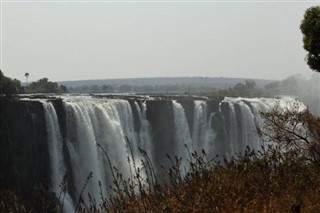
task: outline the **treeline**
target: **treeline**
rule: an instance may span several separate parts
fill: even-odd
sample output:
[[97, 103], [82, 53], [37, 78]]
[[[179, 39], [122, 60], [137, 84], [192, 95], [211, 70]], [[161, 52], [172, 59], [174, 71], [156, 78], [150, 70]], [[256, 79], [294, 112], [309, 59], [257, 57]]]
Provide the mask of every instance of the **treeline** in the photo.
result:
[[245, 82], [243, 83], [237, 83], [235, 86], [224, 89], [214, 88], [209, 90], [209, 92], [202, 93], [202, 95], [211, 96], [218, 96], [237, 97], [259, 97], [263, 96], [263, 89], [257, 86], [255, 81], [251, 80], [245, 80]]
[[62, 85], [58, 85], [58, 83], [50, 81], [49, 80], [48, 78], [43, 78], [37, 81], [33, 82], [28, 85], [24, 86], [22, 86], [20, 81], [16, 79], [12, 79], [8, 77], [5, 76], [1, 70], [0, 71], [0, 95], [5, 95], [10, 96], [15, 94], [34, 93], [63, 93], [68, 92], [68, 90], [66, 86]]
[[21, 87], [21, 82], [19, 80], [15, 79], [12, 80], [11, 78], [7, 77], [3, 74], [1, 70], [0, 71], [0, 95], [3, 94], [10, 95], [22, 92], [23, 90], [22, 85]]
[[33, 82], [25, 87], [24, 88], [24, 92], [27, 93], [63, 93], [67, 92], [67, 87], [63, 85], [60, 85], [59, 87], [58, 83], [49, 81], [48, 78], [43, 78], [35, 82]]
[[240, 82], [231, 87], [223, 89], [217, 88], [213, 85], [209, 86], [205, 85], [202, 86], [189, 84], [178, 84], [156, 85], [132, 85], [128, 84], [116, 85], [84, 85], [76, 87], [67, 87], [51, 81], [47, 78], [43, 78], [24, 86], [22, 86], [19, 80], [6, 77], [0, 69], [0, 94], [4, 94], [11, 95], [16, 94], [45, 93], [64, 93], [68, 92], [73, 93], [137, 93], [142, 94], [163, 93], [188, 94], [193, 95], [216, 96], [239, 97], [274, 97], [280, 95], [292, 95], [309, 99], [307, 101], [312, 100], [314, 95], [319, 93], [320, 78], [318, 73], [313, 74], [310, 79], [306, 79], [299, 75], [293, 75], [281, 81], [275, 81], [260, 87], [254, 80], [245, 80], [244, 82]]
[[148, 93], [146, 94], [153, 93], [197, 93], [205, 91], [207, 91], [211, 88], [208, 86], [196, 86], [188, 84], [184, 84], [180, 85], [176, 84], [158, 85], [141, 85], [143, 86], [138, 85], [123, 84], [119, 85], [85, 85], [74, 87], [72, 87], [68, 88], [69, 92], [82, 93], [141, 93], [139, 94]]
[[129, 84], [111, 85], [106, 84], [102, 85], [84, 85], [68, 88], [68, 92], [79, 93], [136, 93], [141, 94], [164, 93], [187, 94], [193, 95], [216, 96], [241, 97], [274, 97], [280, 95], [291, 95], [305, 97], [318, 93], [317, 89], [320, 81], [319, 75], [315, 73], [310, 79], [306, 79], [299, 75], [293, 75], [281, 81], [274, 81], [268, 84], [262, 85], [251, 79], [245, 80], [227, 88], [220, 88], [213, 84], [209, 86], [205, 85], [180, 84], [154, 85], [133, 85]]
[[221, 89], [215, 88], [211, 89], [207, 92], [200, 93], [201, 95], [212, 96], [217, 96], [240, 97], [274, 97], [280, 95], [287, 95], [303, 97], [308, 97], [313, 96], [319, 93], [320, 78], [318, 73], [312, 75], [310, 79], [306, 79], [302, 76], [298, 74], [299, 75], [294, 75], [287, 78], [281, 81], [277, 81], [267, 84], [263, 87], [258, 87], [254, 80], [247, 80], [243, 83], [239, 83], [232, 87], [225, 89]]

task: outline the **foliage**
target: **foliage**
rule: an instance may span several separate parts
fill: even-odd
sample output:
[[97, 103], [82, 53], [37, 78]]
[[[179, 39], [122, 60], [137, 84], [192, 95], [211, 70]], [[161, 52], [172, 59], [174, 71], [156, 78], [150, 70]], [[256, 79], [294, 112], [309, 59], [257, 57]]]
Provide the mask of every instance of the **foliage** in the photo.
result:
[[271, 142], [281, 147], [282, 152], [290, 152], [294, 151], [305, 157], [311, 161], [320, 161], [320, 118], [316, 116], [312, 115], [308, 109], [301, 109], [301, 103], [299, 102], [284, 107], [278, 102], [270, 111], [266, 112], [260, 112], [265, 121], [262, 127], [257, 130], [264, 138], [267, 142]]
[[314, 164], [309, 164], [307, 160], [294, 152], [284, 154], [278, 149], [271, 149], [266, 152], [257, 153], [248, 149], [245, 153], [223, 163], [208, 159], [205, 152], [191, 154], [190, 164], [191, 170], [183, 177], [180, 172], [181, 159], [177, 157], [172, 161], [172, 167], [165, 172], [169, 177], [169, 181], [163, 184], [146, 185], [140, 173], [147, 167], [137, 169], [133, 179], [124, 180], [120, 174], [116, 172], [114, 182], [117, 187], [113, 188], [116, 194], [108, 199], [106, 197], [97, 207], [93, 202], [88, 209], [82, 208], [83, 212], [94, 210], [96, 212], [288, 212], [293, 208], [301, 208], [307, 212], [316, 212], [320, 210], [319, 199], [320, 175], [320, 171], [318, 166]]
[[304, 49], [308, 52], [306, 57], [306, 61], [310, 68], [316, 72], [320, 72], [320, 6], [315, 6], [306, 10], [305, 15], [304, 13], [304, 18], [301, 23], [300, 28], [303, 35], [303, 40], [304, 46], [303, 44]]
[[265, 85], [264, 87], [252, 86], [246, 82], [237, 84], [233, 87], [226, 89], [220, 89], [216, 88], [204, 93], [199, 93], [199, 95], [212, 96], [217, 96], [240, 97], [252, 97], [250, 98], [259, 97], [268, 97], [289, 96], [293, 96], [297, 97], [310, 107], [311, 113], [320, 114], [319, 103], [319, 91], [320, 77], [319, 73], [314, 73], [308, 80], [299, 74], [292, 75], [283, 80], [279, 81], [275, 81]]
[[25, 207], [19, 200], [14, 192], [1, 187], [0, 190], [0, 211], [3, 212], [27, 212]]
[[3, 94], [7, 95], [8, 96], [15, 94], [22, 91], [21, 82], [19, 80], [15, 79], [12, 80], [11, 78], [7, 77], [3, 74], [1, 70], [0, 71], [0, 95]]
[[256, 82], [252, 80], [245, 80], [245, 82], [243, 83], [237, 83], [235, 86], [227, 88], [228, 89], [222, 89], [214, 88], [209, 91], [210, 92], [205, 93], [201, 93], [201, 95], [212, 96], [219, 96], [238, 97], [260, 97], [264, 95], [265, 93], [262, 89], [257, 87]]
[[52, 82], [47, 78], [43, 78], [35, 82], [33, 82], [27, 86], [25, 88], [26, 93], [62, 93], [67, 92], [67, 90], [66, 86], [62, 85], [59, 86], [56, 82]]
[[[193, 153], [190, 162], [191, 169], [184, 177], [180, 174], [180, 158], [174, 158], [172, 167], [165, 171], [170, 180], [164, 184], [160, 184], [153, 178], [143, 178], [142, 174], [145, 170], [152, 171], [152, 167], [148, 166], [141, 168], [135, 167], [132, 178], [126, 179], [113, 167], [114, 184], [111, 189], [115, 192], [110, 198], [104, 196], [105, 192], [101, 192], [101, 197], [99, 201], [93, 199], [90, 194], [80, 194], [77, 206], [77, 212], [197, 212], [289, 212], [293, 209], [300, 209], [304, 212], [318, 212], [320, 208], [320, 169], [318, 165], [311, 163], [301, 156], [294, 152], [284, 154], [278, 149], [273, 149], [263, 153], [257, 153], [248, 149], [244, 154], [223, 163], [209, 160], [205, 153]], [[0, 207], [3, 211], [10, 209], [25, 209], [24, 205], [18, 202], [13, 193], [1, 198]], [[89, 196], [89, 204], [85, 204], [83, 196]], [[83, 187], [90, 179], [89, 175]]]
[[145, 94], [145, 93], [149, 94], [154, 93], [152, 94], [159, 93], [185, 93], [183, 92], [189, 93], [193, 92], [193, 93], [197, 92], [206, 91], [211, 87], [205, 85], [201, 86], [186, 84], [180, 85], [176, 84], [156, 85], [158, 84], [152, 85], [133, 85], [129, 84], [113, 85], [100, 85], [94, 84], [96, 85], [84, 85], [75, 87], [71, 87], [68, 89], [72, 92], [79, 92], [102, 93], [141, 93]]

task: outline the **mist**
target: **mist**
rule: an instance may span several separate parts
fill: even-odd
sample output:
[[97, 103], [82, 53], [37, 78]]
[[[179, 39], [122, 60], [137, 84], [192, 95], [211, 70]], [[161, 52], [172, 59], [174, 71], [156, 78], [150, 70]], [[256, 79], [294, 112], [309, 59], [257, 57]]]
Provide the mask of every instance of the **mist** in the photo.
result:
[[275, 94], [279, 96], [285, 95], [286, 96], [296, 96], [298, 100], [302, 101], [305, 105], [307, 105], [309, 109], [313, 114], [320, 115], [320, 74], [315, 72], [308, 78], [307, 78], [299, 74], [293, 75], [281, 81], [275, 82], [273, 83], [275, 87], [274, 91], [274, 95]]

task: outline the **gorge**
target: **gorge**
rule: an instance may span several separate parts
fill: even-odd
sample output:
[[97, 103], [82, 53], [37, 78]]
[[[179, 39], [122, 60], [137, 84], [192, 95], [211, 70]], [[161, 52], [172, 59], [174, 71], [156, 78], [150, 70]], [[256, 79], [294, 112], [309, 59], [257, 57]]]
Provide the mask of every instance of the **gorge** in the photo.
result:
[[61, 190], [60, 185], [65, 176], [70, 186], [66, 192], [63, 206], [65, 213], [74, 211], [76, 203], [84, 182], [92, 171], [92, 177], [84, 189], [84, 195], [91, 194], [94, 199], [99, 200], [100, 196], [100, 189], [107, 197], [110, 192], [109, 186], [113, 184], [111, 165], [117, 168], [124, 177], [129, 177], [132, 165], [128, 163], [128, 158], [133, 156], [136, 166], [141, 167], [142, 156], [138, 148], [145, 150], [151, 161], [157, 177], [161, 179], [163, 168], [170, 167], [170, 162], [165, 155], [182, 157], [181, 167], [183, 173], [188, 170], [189, 153], [195, 151], [200, 152], [205, 151], [210, 159], [219, 156], [229, 158], [236, 153], [244, 152], [247, 147], [260, 151], [264, 144], [256, 132], [256, 128], [262, 122], [259, 112], [269, 110], [278, 100], [283, 106], [295, 100], [291, 98], [274, 99], [254, 98], [229, 98], [217, 97], [213, 98], [184, 96], [113, 96], [67, 95], [47, 97], [38, 96], [32, 97], [22, 97], [18, 100], [5, 101], [1, 99], [1, 135], [2, 147], [0, 153], [1, 158], [0, 179], [2, 185], [16, 187], [24, 187], [29, 190], [33, 190], [45, 185], [51, 193], [47, 196], [57, 197]]

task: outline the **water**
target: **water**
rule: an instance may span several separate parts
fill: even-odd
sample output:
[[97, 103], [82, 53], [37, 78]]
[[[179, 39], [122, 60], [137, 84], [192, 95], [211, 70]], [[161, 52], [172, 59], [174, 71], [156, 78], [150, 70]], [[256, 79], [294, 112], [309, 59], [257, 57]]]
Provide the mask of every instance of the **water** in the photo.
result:
[[[73, 212], [80, 193], [89, 174], [93, 173], [83, 192], [85, 202], [89, 203], [88, 192], [99, 203], [102, 191], [106, 197], [112, 193], [109, 188], [113, 181], [111, 168], [108, 161], [122, 173], [124, 178], [130, 177], [135, 165], [142, 168], [141, 162], [142, 156], [138, 149], [141, 148], [147, 152], [156, 170], [160, 170], [162, 162], [155, 161], [155, 156], [162, 148], [165, 153], [173, 153], [182, 158], [182, 174], [187, 173], [189, 154], [187, 148], [192, 152], [204, 150], [210, 158], [218, 154], [222, 156], [229, 157], [237, 153], [243, 152], [247, 146], [259, 150], [264, 145], [256, 132], [256, 127], [262, 120], [258, 112], [267, 110], [275, 104], [275, 99], [256, 99], [226, 98], [217, 105], [215, 109], [204, 100], [197, 100], [181, 103], [175, 100], [170, 101], [173, 119], [166, 125], [161, 126], [150, 123], [150, 115], [147, 100], [100, 99], [88, 97], [70, 97], [62, 97], [65, 117], [59, 117], [54, 106], [51, 102], [41, 101], [44, 107], [51, 165], [51, 190], [58, 194], [61, 190], [59, 185], [66, 173], [76, 190], [69, 188], [64, 199], [64, 212]], [[166, 129], [168, 134], [172, 134], [172, 141], [163, 141], [163, 146], [155, 141], [154, 134], [161, 128]], [[280, 101], [284, 107], [288, 101], [292, 103], [292, 99]], [[66, 124], [63, 130], [58, 121], [63, 120]], [[169, 113], [167, 111], [159, 109], [159, 113]], [[127, 164], [129, 157], [131, 164]], [[169, 126], [171, 121], [174, 127]], [[145, 175], [142, 170], [141, 176]]]
[[[51, 168], [51, 190], [59, 194], [62, 190], [59, 186], [63, 178], [66, 173], [66, 168], [64, 163], [62, 137], [60, 133], [60, 129], [57, 115], [53, 106], [51, 102], [42, 102], [44, 107], [45, 117], [48, 133], [48, 145], [50, 152], [49, 151], [50, 156]], [[65, 195], [63, 205], [63, 212], [74, 212], [74, 206], [73, 202], [69, 193], [67, 192]]]

